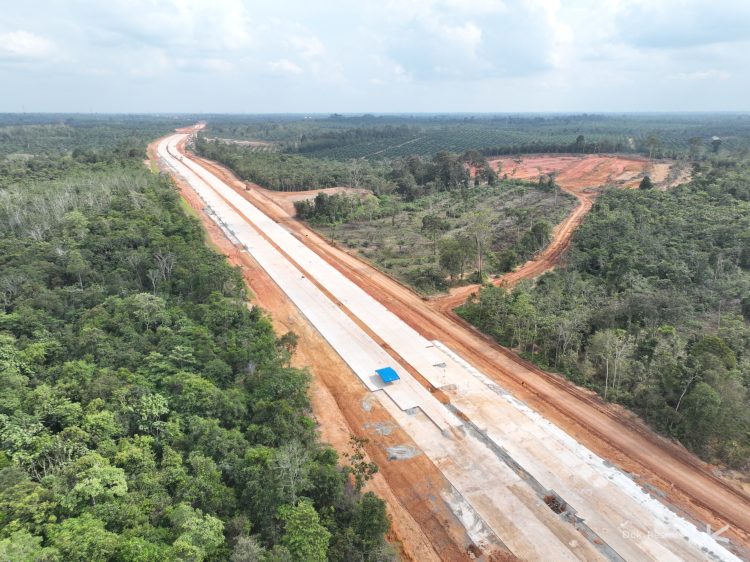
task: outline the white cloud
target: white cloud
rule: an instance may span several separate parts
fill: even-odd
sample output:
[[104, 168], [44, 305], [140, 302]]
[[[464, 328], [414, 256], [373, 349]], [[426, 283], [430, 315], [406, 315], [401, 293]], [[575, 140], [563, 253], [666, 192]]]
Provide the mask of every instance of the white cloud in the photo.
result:
[[268, 67], [275, 72], [279, 74], [288, 75], [298, 75], [302, 73], [303, 69], [298, 65], [291, 61], [287, 59], [279, 59], [279, 60], [268, 63]]
[[467, 22], [459, 26], [453, 26], [442, 24], [438, 26], [438, 33], [442, 35], [446, 41], [450, 42], [453, 46], [462, 50], [466, 54], [472, 57], [476, 57], [476, 52], [480, 45], [482, 40], [482, 31], [477, 25], [472, 22]]
[[251, 33], [252, 23], [244, 2], [240, 0], [111, 0], [104, 2], [88, 0], [71, 0], [71, 4], [79, 6], [85, 17], [83, 21], [94, 35], [104, 42], [124, 44], [136, 44], [157, 47], [186, 49], [190, 51], [236, 51], [249, 48], [255, 44]]
[[696, 46], [738, 42], [750, 40], [750, 3], [743, 0], [713, 0], [709, 3], [704, 0], [661, 0], [657, 2], [642, 0], [627, 0], [622, 3], [618, 11], [617, 19], [620, 36], [624, 41], [640, 47], [676, 49]]
[[301, 57], [308, 60], [323, 56], [326, 52], [325, 46], [323, 44], [317, 37], [304, 35], [292, 35], [288, 37], [288, 41], [293, 48], [298, 51]]
[[730, 73], [726, 71], [717, 69], [709, 69], [707, 70], [689, 72], [681, 72], [669, 76], [670, 79], [689, 81], [722, 80], [726, 80], [732, 77]]
[[463, 79], [476, 80], [540, 74], [548, 71], [558, 63], [555, 57], [563, 53], [561, 46], [572, 33], [555, 15], [561, 4], [556, 0], [508, 0], [504, 2], [485, 0], [471, 0], [467, 3], [456, 0], [418, 0], [414, 2], [399, 2], [391, 0], [382, 7], [376, 2], [368, 2], [366, 13], [374, 34], [384, 46], [384, 54], [401, 65], [417, 79], [448, 80]]
[[[102, 107], [103, 99], [114, 109], [158, 110], [162, 100], [173, 100], [174, 108], [232, 110], [412, 111], [639, 110], [721, 109], [720, 101], [735, 109], [745, 106], [750, 83], [745, 52], [750, 43], [750, 0], [606, 0], [337, 0], [265, 2], [242, 0], [48, 0], [40, 11], [36, 2], [5, 2], [0, 29], [0, 59], [4, 89], [0, 105], [15, 109], [29, 96], [22, 89], [47, 97], [49, 109], [61, 108], [57, 101], [67, 96], [70, 108]], [[720, 80], [720, 97], [713, 92]], [[246, 87], [263, 82], [265, 88]]]
[[408, 82], [412, 80], [412, 77], [402, 65], [380, 55], [373, 55], [370, 60], [370, 64], [366, 65], [369, 71], [368, 82], [373, 85], [379, 86], [384, 85], [390, 85]]
[[55, 44], [48, 39], [30, 32], [23, 30], [18, 30], [5, 33], [0, 33], [0, 58], [7, 59], [28, 60], [53, 58], [56, 51]]
[[232, 71], [234, 68], [234, 64], [227, 60], [219, 58], [208, 58], [201, 61], [200, 60], [199, 67], [212, 72], [216, 72], [223, 73]]

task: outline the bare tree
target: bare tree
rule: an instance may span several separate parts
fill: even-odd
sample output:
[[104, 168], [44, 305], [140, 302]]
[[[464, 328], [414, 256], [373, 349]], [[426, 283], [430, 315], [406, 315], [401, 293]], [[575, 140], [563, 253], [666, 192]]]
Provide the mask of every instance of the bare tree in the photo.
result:
[[287, 503], [292, 504], [296, 504], [297, 498], [297, 492], [304, 487], [307, 481], [308, 471], [306, 464], [307, 459], [303, 446], [295, 441], [292, 442], [282, 447], [276, 454], [274, 459], [274, 463], [283, 492], [287, 499]]
[[161, 280], [161, 276], [158, 269], [149, 269], [147, 272], [147, 277], [151, 282], [153, 290], [153, 294], [156, 295], [157, 286], [159, 281]]
[[171, 276], [175, 265], [175, 255], [171, 252], [164, 251], [160, 249], [155, 252], [154, 255], [161, 279], [164, 281], [168, 280]]
[[18, 293], [21, 287], [28, 278], [23, 274], [14, 274], [12, 273], [1, 278], [0, 279], [0, 293], [2, 296], [3, 302], [3, 306], [6, 311], [12, 300]]
[[490, 218], [486, 211], [476, 211], [471, 214], [467, 227], [467, 231], [474, 241], [476, 246], [477, 254], [477, 262], [479, 279], [481, 283], [483, 273], [483, 264], [484, 252], [489, 245], [492, 239], [491, 223]]
[[360, 159], [352, 159], [349, 164], [350, 186], [358, 189], [362, 184], [364, 177], [364, 169], [362, 163]]

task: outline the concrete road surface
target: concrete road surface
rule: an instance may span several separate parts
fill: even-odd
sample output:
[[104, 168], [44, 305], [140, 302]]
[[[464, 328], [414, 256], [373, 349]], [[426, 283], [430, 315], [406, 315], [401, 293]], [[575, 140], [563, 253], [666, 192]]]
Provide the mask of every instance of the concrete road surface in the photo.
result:
[[[159, 143], [158, 156], [200, 196], [214, 221], [249, 252], [335, 350], [433, 463], [439, 468], [454, 488], [446, 500], [479, 546], [501, 543], [520, 558], [542, 560], [738, 560], [719, 540], [668, 509], [665, 505], [640, 488], [632, 479], [604, 461], [553, 424], [509, 394], [441, 343], [426, 339], [238, 193], [196, 162], [179, 156], [176, 147], [188, 135], [176, 134]], [[396, 369], [402, 380], [383, 385], [374, 370], [389, 365]], [[450, 401], [444, 405], [426, 387], [440, 390]]]

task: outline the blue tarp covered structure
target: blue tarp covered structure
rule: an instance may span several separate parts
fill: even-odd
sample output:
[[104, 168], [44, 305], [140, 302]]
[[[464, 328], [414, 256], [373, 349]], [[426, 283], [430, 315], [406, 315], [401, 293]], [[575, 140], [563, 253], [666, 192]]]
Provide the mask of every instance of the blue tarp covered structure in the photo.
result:
[[385, 367], [380, 369], [376, 369], [376, 372], [381, 378], [385, 383], [390, 383], [400, 379], [400, 378], [396, 371], [391, 367]]

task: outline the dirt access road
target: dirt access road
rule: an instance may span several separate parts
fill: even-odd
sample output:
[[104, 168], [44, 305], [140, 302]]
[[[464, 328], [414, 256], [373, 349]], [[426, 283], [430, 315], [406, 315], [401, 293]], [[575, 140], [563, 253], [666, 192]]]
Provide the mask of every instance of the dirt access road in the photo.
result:
[[[513, 179], [532, 180], [544, 175], [555, 174], [555, 182], [561, 189], [578, 200], [578, 206], [553, 230], [551, 242], [545, 249], [516, 269], [492, 280], [493, 285], [511, 287], [525, 279], [533, 279], [554, 268], [569, 245], [573, 233], [583, 221], [603, 186], [615, 186], [623, 188], [636, 188], [645, 175], [650, 175], [658, 188], [667, 188], [689, 180], [687, 173], [670, 174], [673, 162], [650, 162], [644, 158], [604, 156], [552, 156], [540, 155], [520, 158], [505, 158], [489, 160], [490, 164], [500, 175]], [[468, 297], [479, 290], [479, 284], [472, 284], [451, 289], [448, 294], [432, 298], [432, 302], [438, 310], [448, 313], [465, 302]]]
[[[602, 404], [593, 396], [519, 361], [511, 354], [478, 336], [452, 320], [439, 315], [411, 292], [351, 256], [329, 246], [302, 225], [292, 220], [260, 191], [245, 191], [245, 184], [234, 179], [219, 168], [213, 166], [212, 171], [219, 173], [249, 200], [285, 224], [287, 228], [346, 275], [365, 288], [398, 315], [430, 337], [440, 338], [510, 390], [598, 453], [635, 474], [641, 482], [663, 488], [671, 504], [686, 508], [696, 519], [709, 522], [717, 529], [725, 519], [738, 525], [733, 532], [742, 540], [746, 539], [747, 498], [736, 495], [721, 482], [711, 476], [705, 466], [682, 450], [650, 433], [640, 424], [618, 410]], [[670, 479], [675, 481], [675, 486], [670, 485]]]

